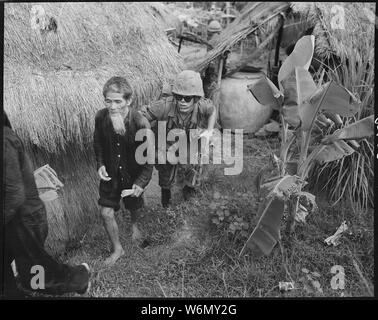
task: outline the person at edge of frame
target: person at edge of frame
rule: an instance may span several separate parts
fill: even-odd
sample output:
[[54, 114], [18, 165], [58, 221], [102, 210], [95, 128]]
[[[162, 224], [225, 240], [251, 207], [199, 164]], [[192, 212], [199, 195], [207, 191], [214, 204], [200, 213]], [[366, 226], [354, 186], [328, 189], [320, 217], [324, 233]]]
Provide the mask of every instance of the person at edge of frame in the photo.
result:
[[[122, 196], [125, 209], [130, 210], [132, 227], [132, 240], [137, 243], [142, 244], [143, 236], [137, 223], [144, 206], [143, 192], [152, 177], [153, 166], [149, 164], [141, 165], [136, 162], [135, 151], [142, 142], [136, 142], [135, 135], [139, 129], [150, 129], [150, 125], [146, 118], [142, 115], [132, 106], [133, 92], [131, 87], [126, 79], [122, 77], [112, 77], [104, 84], [103, 93], [106, 107], [98, 111], [95, 117], [94, 148], [98, 172], [100, 179], [98, 202], [105, 227], [113, 248], [113, 252], [105, 261], [105, 265], [111, 266], [125, 253], [120, 242], [118, 226], [115, 217], [115, 212], [120, 209], [120, 201]], [[125, 195], [125, 191], [130, 193]]]
[[[47, 215], [45, 205], [39, 196], [34, 177], [30, 159], [21, 140], [12, 128], [7, 114], [3, 111], [3, 145], [4, 203], [5, 233], [3, 249], [4, 253], [4, 270], [1, 274], [5, 299], [17, 299], [29, 297], [29, 291], [41, 294], [58, 295], [69, 293], [85, 294], [89, 289], [90, 285], [90, 273], [89, 266], [85, 263], [80, 265], [72, 266], [58, 262], [45, 251], [44, 246], [48, 233]], [[16, 278], [11, 266], [14, 259], [18, 274]], [[33, 281], [33, 277], [38, 277], [38, 281]]]
[[[166, 90], [171, 89], [171, 93], [165, 91], [161, 99], [141, 108], [141, 113], [150, 121], [156, 138], [157, 136], [157, 128], [160, 121], [166, 121], [166, 133], [173, 129], [184, 129], [189, 140], [190, 134], [189, 130], [201, 128], [206, 130], [200, 135], [209, 140], [212, 136], [216, 118], [216, 109], [211, 100], [204, 98], [202, 81], [199, 73], [191, 70], [185, 70], [177, 75], [171, 87], [166, 86], [162, 89]], [[200, 185], [203, 177], [203, 166], [201, 163], [197, 164], [190, 164], [189, 161], [185, 164], [172, 164], [168, 162], [164, 164], [155, 164], [159, 177], [159, 184], [161, 188], [161, 202], [163, 207], [168, 207], [171, 199], [171, 189], [176, 179], [182, 189], [184, 200], [188, 200], [193, 196]], [[175, 142], [167, 141], [165, 153]], [[187, 143], [187, 155], [190, 156], [189, 147], [191, 143]]]

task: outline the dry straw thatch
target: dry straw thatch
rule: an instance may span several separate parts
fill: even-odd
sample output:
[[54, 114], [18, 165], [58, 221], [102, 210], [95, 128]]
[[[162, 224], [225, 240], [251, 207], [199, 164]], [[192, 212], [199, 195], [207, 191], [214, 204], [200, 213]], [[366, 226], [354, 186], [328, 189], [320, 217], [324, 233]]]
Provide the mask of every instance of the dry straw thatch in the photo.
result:
[[39, 3], [45, 10], [47, 16], [54, 17], [57, 22], [57, 32], [47, 32], [43, 34], [31, 28], [30, 21], [30, 10], [34, 4], [8, 3], [5, 6], [4, 51], [4, 106], [15, 129], [24, 140], [52, 152], [64, 149], [67, 142], [74, 142], [83, 146], [91, 142], [94, 112], [103, 107], [102, 86], [109, 77], [116, 75], [121, 75], [129, 79], [135, 91], [136, 104], [145, 103], [158, 96], [163, 82], [181, 69], [181, 60], [165, 36], [163, 22], [158, 18], [148, 3]]
[[[316, 44], [315, 49], [318, 55], [323, 58], [328, 58], [331, 54], [335, 54], [342, 59], [352, 56], [357, 56], [362, 59], [368, 59], [373, 62], [374, 60], [374, 52], [375, 10], [375, 3], [353, 2], [346, 2], [342, 3], [338, 2], [291, 2], [292, 11], [299, 13], [314, 25], [314, 29], [313, 34], [316, 39]], [[337, 19], [342, 14], [343, 18], [342, 20]]]
[[[35, 168], [39, 167], [47, 163], [57, 172], [64, 185], [61, 203], [64, 211], [66, 226], [59, 226], [66, 229], [71, 239], [79, 237], [97, 215], [98, 181], [93, 155], [92, 142], [94, 126], [94, 116], [97, 110], [103, 108], [102, 88], [107, 79], [114, 75], [124, 76], [130, 81], [135, 93], [134, 106], [138, 106], [157, 98], [164, 82], [170, 81], [176, 73], [182, 69], [183, 63], [165, 35], [166, 23], [163, 18], [149, 3], [37, 3], [45, 9], [46, 16], [55, 18], [57, 26], [56, 32], [31, 29], [30, 12], [35, 3], [6, 3], [4, 16], [4, 108], [8, 114], [13, 127], [27, 147]], [[57, 240], [65, 231], [50, 227], [50, 232], [55, 233]], [[58, 216], [61, 209], [47, 208], [56, 212]]]
[[153, 10], [153, 13], [156, 18], [161, 19], [166, 29], [173, 28], [177, 28], [175, 29], [179, 30], [181, 23], [178, 17], [176, 16], [174, 11], [171, 6], [163, 4], [159, 2], [151, 2], [149, 3]]

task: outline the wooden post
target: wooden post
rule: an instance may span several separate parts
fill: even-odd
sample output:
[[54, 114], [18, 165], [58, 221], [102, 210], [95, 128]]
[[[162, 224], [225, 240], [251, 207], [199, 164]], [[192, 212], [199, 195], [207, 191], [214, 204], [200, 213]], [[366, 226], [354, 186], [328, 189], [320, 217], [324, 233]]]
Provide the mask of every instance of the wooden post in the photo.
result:
[[223, 69], [224, 59], [222, 56], [220, 59], [218, 74], [217, 83], [218, 87], [220, 87], [221, 80], [222, 74]]
[[284, 22], [284, 18], [282, 14], [280, 16], [280, 22], [279, 20], [280, 28], [278, 32], [278, 35], [277, 40], [275, 53], [274, 66], [278, 66], [279, 54], [281, 41], [282, 37]]
[[[226, 2], [226, 15], [229, 16], [230, 14], [230, 2]], [[226, 27], [229, 25], [230, 21], [229, 22], [229, 17], [227, 17], [226, 20]]]
[[284, 17], [281, 13], [280, 15], [280, 19], [279, 23], [280, 27], [278, 31], [278, 35], [276, 44], [275, 53], [274, 63], [272, 68], [273, 78], [272, 76], [272, 81], [278, 88], [278, 71], [280, 67], [279, 62], [279, 58], [280, 46], [282, 37], [284, 22]]
[[181, 47], [183, 41], [183, 37], [180, 37], [179, 45], [178, 49], [178, 53], [180, 53]]
[[221, 81], [223, 68], [224, 62], [224, 58], [222, 57], [220, 57], [220, 61], [219, 65], [217, 83], [217, 87], [213, 96], [213, 100], [212, 98], [215, 108], [216, 106], [217, 118], [216, 122], [221, 126], [220, 111], [220, 99]]

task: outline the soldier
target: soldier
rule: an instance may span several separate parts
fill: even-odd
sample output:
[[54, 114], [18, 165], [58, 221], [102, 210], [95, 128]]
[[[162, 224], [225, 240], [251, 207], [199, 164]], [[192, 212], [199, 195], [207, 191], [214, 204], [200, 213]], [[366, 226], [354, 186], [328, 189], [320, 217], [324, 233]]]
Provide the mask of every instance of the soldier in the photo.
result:
[[[220, 57], [212, 61], [205, 70], [203, 76], [203, 85], [205, 97], [211, 99], [213, 98], [213, 95], [217, 87], [217, 82], [219, 69], [219, 65]], [[207, 27], [208, 41], [213, 47], [222, 31], [222, 25], [216, 20], [212, 20]], [[222, 77], [226, 74], [227, 70], [226, 67], [226, 63], [228, 51], [223, 55], [224, 61], [222, 71]], [[212, 48], [208, 47], [208, 51]]]
[[[189, 129], [201, 128], [206, 130], [201, 134], [208, 139], [211, 137], [216, 119], [216, 110], [211, 100], [205, 99], [201, 79], [199, 73], [189, 70], [185, 70], [178, 74], [172, 86], [172, 92], [173, 96], [169, 96], [142, 108], [142, 113], [151, 123], [152, 128], [156, 135], [159, 121], [166, 121], [166, 133], [173, 129], [184, 129], [186, 132], [186, 137], [190, 137]], [[200, 185], [202, 169], [201, 164], [189, 164], [188, 160], [186, 164], [174, 164], [168, 163], [155, 165], [159, 174], [159, 184], [161, 188], [161, 199], [163, 207], [168, 207], [171, 197], [171, 189], [177, 174], [178, 182], [182, 187], [184, 199], [187, 200], [194, 194], [196, 188]], [[167, 151], [174, 142], [167, 141]], [[188, 149], [188, 157], [190, 157], [190, 153]]]
[[207, 27], [207, 31], [208, 39], [207, 37], [208, 42], [210, 41], [214, 41], [217, 36], [221, 33], [222, 29], [222, 27], [220, 23], [216, 20], [212, 20]]

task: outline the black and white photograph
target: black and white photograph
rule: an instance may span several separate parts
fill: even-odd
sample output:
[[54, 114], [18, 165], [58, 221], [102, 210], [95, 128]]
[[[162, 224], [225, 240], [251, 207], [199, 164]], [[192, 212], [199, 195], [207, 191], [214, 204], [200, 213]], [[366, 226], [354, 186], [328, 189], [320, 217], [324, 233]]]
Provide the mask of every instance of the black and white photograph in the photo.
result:
[[[55, 300], [146, 299], [134, 309], [139, 316], [176, 317], [184, 314], [199, 318], [214, 314], [236, 316], [241, 311], [233, 301], [274, 299], [375, 299], [374, 257], [374, 163], [377, 159], [378, 118], [374, 116], [376, 4], [372, 2], [5, 2], [1, 3], [3, 14], [3, 177], [2, 192], [0, 300]], [[172, 301], [171, 307], [160, 307], [158, 301]], [[188, 302], [175, 307], [172, 298]]]

